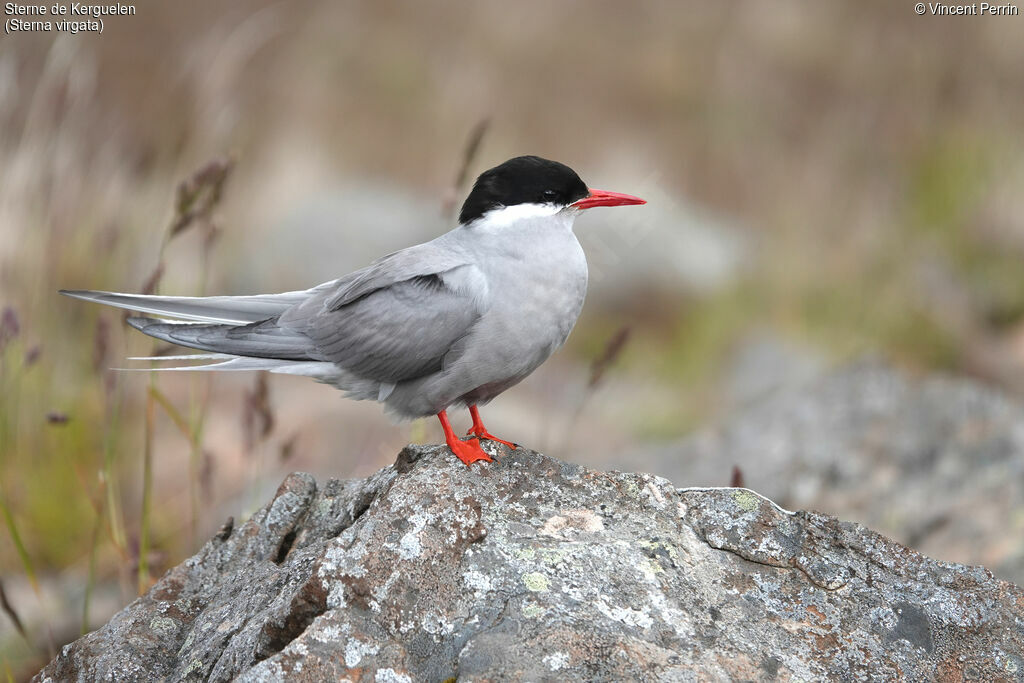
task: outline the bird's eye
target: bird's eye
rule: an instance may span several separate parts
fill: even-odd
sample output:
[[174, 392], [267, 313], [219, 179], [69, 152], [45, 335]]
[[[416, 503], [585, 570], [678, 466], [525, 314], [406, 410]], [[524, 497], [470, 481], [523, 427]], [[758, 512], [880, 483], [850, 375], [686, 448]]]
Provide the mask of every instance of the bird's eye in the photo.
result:
[[544, 199], [548, 202], [552, 202], [556, 200], [558, 193], [554, 190], [544, 190], [543, 195]]

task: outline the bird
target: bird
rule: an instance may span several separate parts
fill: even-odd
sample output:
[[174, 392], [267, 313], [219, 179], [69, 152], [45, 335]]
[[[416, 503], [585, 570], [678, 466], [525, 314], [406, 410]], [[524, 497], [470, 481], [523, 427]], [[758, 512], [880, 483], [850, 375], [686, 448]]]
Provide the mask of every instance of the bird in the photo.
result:
[[[197, 360], [217, 362], [157, 369], [164, 370], [258, 370], [306, 376], [338, 388], [355, 400], [375, 400], [400, 418], [438, 417], [449, 450], [466, 465], [492, 459], [479, 443], [486, 439], [514, 448], [518, 445], [488, 433], [478, 409], [528, 376], [565, 343], [580, 314], [587, 290], [588, 270], [584, 252], [572, 229], [578, 214], [591, 208], [646, 204], [645, 200], [631, 195], [589, 188], [568, 165], [535, 156], [518, 156], [479, 174], [460, 211], [456, 227], [432, 240], [388, 254], [364, 268], [306, 290], [261, 295], [192, 297], [130, 294], [90, 290], [59, 290], [63, 295], [145, 314], [127, 318], [128, 325], [151, 337], [207, 353], [139, 358], [133, 360]], [[453, 407], [468, 407], [473, 422], [464, 441], [455, 435], [446, 412]]]

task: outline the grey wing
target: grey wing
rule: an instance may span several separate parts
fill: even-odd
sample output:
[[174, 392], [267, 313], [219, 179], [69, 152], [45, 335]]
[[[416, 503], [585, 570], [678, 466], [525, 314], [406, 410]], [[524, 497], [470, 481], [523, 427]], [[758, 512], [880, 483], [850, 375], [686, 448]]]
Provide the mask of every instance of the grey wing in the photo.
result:
[[487, 281], [476, 267], [427, 244], [390, 255], [342, 283], [336, 291], [328, 291], [282, 314], [279, 324], [302, 333], [312, 341], [317, 358], [330, 361], [358, 376], [388, 383], [396, 383], [423, 376], [441, 369], [444, 357], [456, 342], [465, 336], [487, 307]]
[[326, 305], [329, 310], [335, 310], [383, 287], [390, 286], [417, 276], [425, 276], [445, 273], [469, 265], [468, 261], [442, 244], [446, 235], [436, 240], [411, 247], [386, 255], [369, 266], [353, 273], [338, 281], [336, 290], [327, 298]]

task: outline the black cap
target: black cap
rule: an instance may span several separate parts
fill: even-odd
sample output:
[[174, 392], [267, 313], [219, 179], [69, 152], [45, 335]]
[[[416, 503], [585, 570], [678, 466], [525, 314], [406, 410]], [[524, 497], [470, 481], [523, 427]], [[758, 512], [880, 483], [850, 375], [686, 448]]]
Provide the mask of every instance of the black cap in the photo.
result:
[[565, 206], [585, 197], [590, 193], [587, 186], [572, 169], [561, 163], [534, 156], [521, 156], [509, 160], [481, 174], [477, 179], [460, 212], [459, 221], [463, 225], [482, 216], [491, 209], [527, 203], [550, 204]]

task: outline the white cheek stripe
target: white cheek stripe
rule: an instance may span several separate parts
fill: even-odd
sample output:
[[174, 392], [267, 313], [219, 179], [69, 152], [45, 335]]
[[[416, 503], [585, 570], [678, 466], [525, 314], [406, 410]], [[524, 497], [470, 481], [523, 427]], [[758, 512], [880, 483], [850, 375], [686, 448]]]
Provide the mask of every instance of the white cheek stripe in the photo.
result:
[[550, 203], [541, 204], [537, 203], [525, 203], [509, 206], [505, 206], [492, 209], [485, 213], [478, 221], [490, 227], [497, 228], [506, 227], [519, 221], [534, 218], [540, 218], [554, 216], [566, 207]]

